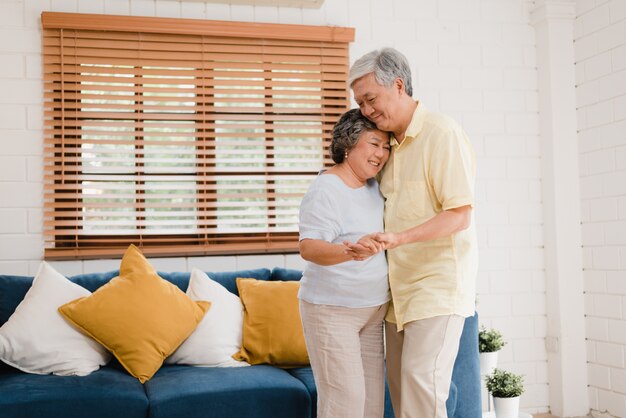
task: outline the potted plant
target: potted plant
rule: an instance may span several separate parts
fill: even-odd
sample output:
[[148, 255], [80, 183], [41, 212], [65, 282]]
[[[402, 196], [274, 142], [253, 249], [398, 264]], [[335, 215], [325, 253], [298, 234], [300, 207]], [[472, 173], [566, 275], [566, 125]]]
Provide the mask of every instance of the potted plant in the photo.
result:
[[521, 395], [524, 391], [523, 376], [519, 375], [503, 370], [496, 368], [493, 372], [486, 377], [486, 385], [487, 389], [493, 397], [495, 413], [496, 418], [519, 418], [519, 400]]
[[498, 352], [506, 343], [504, 340], [502, 335], [498, 330], [492, 329], [487, 330], [483, 325], [479, 331], [478, 339], [480, 358], [480, 373], [484, 376], [491, 374], [496, 367], [497, 366]]

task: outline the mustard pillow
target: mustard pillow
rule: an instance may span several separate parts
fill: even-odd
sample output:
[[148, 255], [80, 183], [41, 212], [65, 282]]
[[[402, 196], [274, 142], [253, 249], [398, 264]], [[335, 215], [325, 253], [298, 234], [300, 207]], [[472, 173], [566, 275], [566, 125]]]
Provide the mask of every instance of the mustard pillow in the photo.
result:
[[80, 298], [59, 307], [59, 312], [70, 322], [104, 346], [113, 354], [130, 374], [144, 383], [154, 375], [164, 361], [194, 330], [210, 306], [209, 302], [194, 302], [176, 286], [159, 277], [156, 272], [137, 247], [131, 245], [127, 250], [122, 260], [119, 275], [87, 297]]
[[300, 283], [292, 281], [267, 281], [238, 278], [237, 285], [241, 301], [244, 307], [242, 349], [232, 357], [238, 360], [244, 360], [251, 364], [260, 364], [264, 363], [287, 367], [294, 366], [300, 366], [309, 364], [299, 310], [298, 293]]

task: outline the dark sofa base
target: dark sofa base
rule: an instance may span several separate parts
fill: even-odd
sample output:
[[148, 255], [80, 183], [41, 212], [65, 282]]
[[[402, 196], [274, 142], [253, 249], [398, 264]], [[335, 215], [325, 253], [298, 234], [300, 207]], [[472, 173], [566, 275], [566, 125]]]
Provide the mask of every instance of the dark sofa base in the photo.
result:
[[[31, 375], [15, 370], [0, 370], [0, 417], [5, 418], [105, 418], [115, 417], [134, 418], [267, 418], [315, 418], [317, 395], [311, 368], [284, 369], [263, 365], [237, 368], [210, 368], [186, 366], [166, 366], [159, 370], [156, 375], [143, 386], [126, 372], [115, 367], [107, 366], [85, 377], [71, 377]], [[387, 390], [385, 418], [393, 418], [393, 412]]]

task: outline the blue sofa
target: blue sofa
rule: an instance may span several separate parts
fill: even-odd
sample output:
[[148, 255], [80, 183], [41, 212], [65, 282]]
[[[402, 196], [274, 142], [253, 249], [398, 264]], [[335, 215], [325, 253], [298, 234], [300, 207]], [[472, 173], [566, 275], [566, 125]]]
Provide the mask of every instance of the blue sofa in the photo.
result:
[[[317, 397], [313, 376], [310, 367], [286, 369], [263, 365], [240, 368], [220, 368], [165, 365], [144, 386], [126, 371], [113, 359], [108, 365], [89, 375], [82, 377], [27, 374], [0, 362], [0, 415], [4, 418], [103, 418], [107, 417], [144, 418], [315, 418]], [[466, 320], [460, 347], [453, 374], [453, 381], [447, 405], [449, 418], [481, 418], [480, 384], [478, 352], [478, 320], [476, 315]], [[0, 275], [0, 326], [6, 322], [31, 286], [32, 277]], [[261, 280], [300, 280], [301, 271], [276, 268], [223, 272], [208, 272], [209, 276], [237, 295], [236, 277], [249, 277]], [[72, 281], [93, 292], [118, 274], [117, 270], [105, 273], [87, 274], [70, 277]], [[160, 276], [186, 291], [191, 273], [169, 273], [159, 272]], [[388, 392], [385, 404], [385, 418], [394, 418]]]

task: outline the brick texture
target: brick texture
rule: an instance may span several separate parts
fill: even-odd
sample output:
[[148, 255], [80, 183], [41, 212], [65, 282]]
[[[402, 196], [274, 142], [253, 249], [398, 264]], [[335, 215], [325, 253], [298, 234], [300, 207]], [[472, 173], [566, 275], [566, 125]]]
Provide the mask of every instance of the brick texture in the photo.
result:
[[590, 402], [593, 409], [621, 417], [626, 416], [626, 389], [624, 368], [626, 345], [626, 266], [624, 255], [626, 251], [626, 212], [624, 208], [626, 188], [622, 182], [626, 180], [626, 138], [624, 134], [626, 115], [626, 74], [624, 70], [626, 59], [626, 3], [622, 0], [599, 2], [578, 0], [576, 34], [577, 107], [583, 120], [579, 124], [581, 183], [588, 190], [582, 195], [583, 221], [583, 248], [589, 258], [585, 266], [585, 280], [588, 351]]

